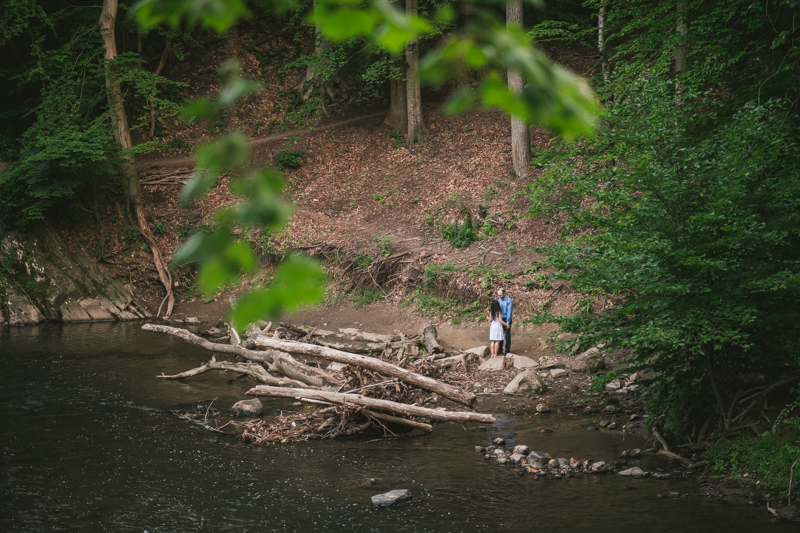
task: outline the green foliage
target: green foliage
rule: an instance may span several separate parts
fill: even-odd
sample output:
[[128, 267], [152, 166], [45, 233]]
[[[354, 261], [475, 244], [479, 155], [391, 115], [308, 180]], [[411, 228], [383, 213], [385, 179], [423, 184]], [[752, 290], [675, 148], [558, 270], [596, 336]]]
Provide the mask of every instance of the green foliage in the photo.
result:
[[371, 265], [375, 258], [363, 253], [358, 255], [355, 263], [358, 268], [367, 269]]
[[[544, 176], [528, 187], [533, 215], [571, 216], [563, 226], [571, 241], [549, 247], [546, 265], [584, 294], [599, 291], [613, 298], [615, 306], [595, 314], [589, 305], [571, 317], [539, 316], [538, 321], [556, 320], [564, 331], [580, 334], [588, 345], [605, 343], [608, 349], [629, 349], [635, 368], [649, 368], [662, 377], [649, 386], [648, 397], [650, 412], [667, 412], [665, 427], [678, 435], [687, 420], [702, 419], [714, 401], [712, 381], [738, 373], [761, 372], [773, 379], [785, 363], [799, 363], [794, 344], [800, 330], [800, 317], [793, 311], [800, 302], [800, 189], [797, 123], [787, 103], [775, 100], [764, 105], [749, 103], [727, 114], [724, 106], [705, 114], [704, 107], [721, 104], [710, 95], [683, 93], [681, 102], [674, 98], [674, 82], [652, 78], [636, 80], [609, 108], [604, 125], [595, 141], [577, 146], [565, 145], [549, 154]], [[576, 163], [586, 170], [576, 172]]]
[[443, 238], [456, 248], [460, 249], [468, 247], [470, 245], [476, 240], [477, 236], [476, 231], [466, 224], [454, 223], [456, 224], [443, 225], [441, 232]]
[[138, 227], [134, 226], [132, 227], [128, 227], [124, 229], [123, 234], [123, 238], [126, 242], [131, 243], [137, 242], [142, 239], [142, 235], [141, 231]]
[[392, 235], [387, 235], [378, 239], [377, 236], [374, 240], [380, 251], [380, 254], [385, 257], [389, 257], [392, 253], [392, 247], [391, 243]]
[[592, 392], [601, 392], [605, 390], [605, 386], [609, 383], [615, 379], [619, 378], [619, 373], [615, 371], [611, 371], [601, 375], [593, 376], [592, 383], [588, 389]]
[[[464, 74], [467, 70], [482, 69], [487, 73], [478, 89], [463, 88], [450, 99], [446, 107], [450, 112], [461, 112], [479, 102], [485, 106], [499, 108], [526, 121], [539, 122], [556, 132], [567, 136], [592, 133], [594, 126], [594, 115], [598, 109], [597, 103], [588, 85], [566, 69], [555, 65], [531, 45], [530, 37], [520, 28], [506, 26], [504, 17], [490, 5], [474, 5], [475, 13], [461, 32], [452, 32], [445, 46], [431, 51], [422, 62], [421, 78], [423, 82], [438, 84]], [[381, 0], [374, 0], [358, 4], [333, 0], [317, 1], [310, 19], [329, 40], [337, 42], [365, 37], [375, 46], [396, 55], [401, 53], [412, 39], [438, 31], [437, 27], [448, 24], [454, 19], [454, 10], [447, 3], [436, 8], [430, 16], [406, 14], [395, 4]], [[192, 3], [181, 0], [141, 0], [132, 8], [141, 26], [146, 30], [164, 22], [175, 27], [183, 21], [222, 33], [237, 20], [249, 16], [242, 0], [216, 0], [212, 2]], [[509, 90], [504, 77], [507, 70], [520, 72], [526, 86], [519, 94]], [[277, 10], [287, 10], [297, 5], [290, 0], [273, 0], [267, 4]]]
[[280, 170], [291, 169], [296, 169], [300, 168], [302, 160], [302, 151], [298, 150], [294, 150], [284, 149], [276, 154], [276, 165]]
[[486, 238], [496, 236], [499, 232], [498, 228], [494, 221], [490, 220], [485, 220], [482, 226], [483, 236]]
[[[711, 462], [713, 470], [728, 475], [738, 476], [747, 473], [749, 478], [763, 483], [762, 488], [779, 493], [781, 498], [786, 496], [789, 488], [790, 468], [800, 457], [800, 434], [795, 431], [783, 436], [773, 433], [759, 439], [748, 435], [735, 441], [720, 439], [706, 454], [706, 458]], [[792, 489], [795, 494], [800, 486], [800, 476], [796, 467]]]
[[353, 302], [355, 308], [360, 308], [382, 299], [385, 293], [379, 289], [370, 287], [368, 288], [359, 288], [354, 290], [351, 299]]
[[161, 235], [166, 234], [167, 230], [167, 229], [166, 225], [162, 222], [157, 220], [154, 224], [153, 229], [153, 233], [157, 235]]

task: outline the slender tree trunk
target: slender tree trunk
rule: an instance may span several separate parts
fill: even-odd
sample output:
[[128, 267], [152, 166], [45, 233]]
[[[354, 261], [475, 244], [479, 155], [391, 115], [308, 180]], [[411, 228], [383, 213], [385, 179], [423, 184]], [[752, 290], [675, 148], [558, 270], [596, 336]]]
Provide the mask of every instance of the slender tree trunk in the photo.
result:
[[[531, 161], [530, 150], [530, 135], [528, 126], [524, 122], [512, 117], [511, 122], [511, 137], [513, 168], [515, 173], [518, 178], [524, 178], [527, 176]], [[523, 20], [523, 13], [522, 0], [511, 0], [506, 4], [507, 10], [507, 26], [522, 26]], [[521, 92], [523, 88], [523, 80], [520, 73], [512, 71], [507, 71], [509, 89], [515, 92]]]
[[402, 77], [398, 79], [390, 79], [390, 106], [389, 113], [384, 122], [394, 130], [401, 132], [406, 131], [408, 127], [407, 102], [406, 70], [404, 66], [402, 69]]
[[[168, 59], [171, 46], [171, 38], [167, 38], [165, 42], [165, 47], [158, 65], [154, 73], [157, 77], [161, 73]], [[149, 138], [152, 139], [154, 135], [155, 125], [155, 106], [153, 100], [148, 98], [148, 103], [150, 111], [151, 123], [149, 133]], [[156, 82], [153, 82], [153, 87], [155, 90]]]
[[604, 1], [599, 8], [598, 21], [598, 48], [601, 60], [601, 67], [604, 81], [607, 83], [609, 81], [610, 71], [610, 67], [606, 50], [605, 41], [606, 15], [606, 5]]
[[684, 16], [685, 4], [678, 2], [677, 7], [679, 17], [676, 25], [676, 29], [680, 35], [680, 45], [676, 48], [675, 57], [675, 71], [679, 73], [685, 72], [687, 68], [687, 51], [686, 38], [688, 30], [688, 22], [686, 22]]
[[[101, 15], [99, 22], [104, 45], [105, 70], [107, 98], [109, 103], [113, 134], [123, 152], [132, 148], [132, 141], [120, 85], [114, 77], [112, 70], [112, 61], [117, 57], [117, 51], [115, 39], [115, 21], [118, 5], [118, 0], [104, 0]], [[141, 187], [132, 157], [128, 155], [122, 157], [122, 166], [121, 170], [123, 179], [127, 181], [129, 198], [134, 207], [138, 225], [142, 234], [148, 242], [153, 255], [155, 265], [160, 279], [166, 290], [166, 295], [157, 314], [160, 314], [161, 306], [167, 301], [167, 309], [164, 316], [170, 316], [174, 305], [174, 300], [171, 277], [161, 251], [147, 224], [142, 197]]]
[[[408, 130], [406, 144], [409, 149], [413, 149], [416, 144], [424, 143], [424, 137], [427, 133], [422, 114], [421, 91], [419, 76], [419, 45], [418, 40], [416, 36], [409, 44], [406, 50], [406, 58], [408, 66], [407, 75], [407, 112]], [[416, 17], [418, 10], [418, 0], [406, 0], [406, 14]]]

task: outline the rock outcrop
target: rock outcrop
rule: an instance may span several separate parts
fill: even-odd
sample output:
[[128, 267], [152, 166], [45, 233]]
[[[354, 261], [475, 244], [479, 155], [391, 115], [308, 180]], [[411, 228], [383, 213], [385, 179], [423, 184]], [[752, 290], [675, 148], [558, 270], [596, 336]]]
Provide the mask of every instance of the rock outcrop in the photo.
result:
[[2, 264], [0, 271], [0, 324], [5, 323], [14, 326], [37, 324], [44, 320], [51, 320], [67, 322], [85, 322], [140, 319], [151, 315], [146, 309], [136, 304], [130, 291], [81, 250], [71, 251], [50, 223], [41, 222], [23, 234], [13, 231], [6, 234], [0, 242], [0, 260]]

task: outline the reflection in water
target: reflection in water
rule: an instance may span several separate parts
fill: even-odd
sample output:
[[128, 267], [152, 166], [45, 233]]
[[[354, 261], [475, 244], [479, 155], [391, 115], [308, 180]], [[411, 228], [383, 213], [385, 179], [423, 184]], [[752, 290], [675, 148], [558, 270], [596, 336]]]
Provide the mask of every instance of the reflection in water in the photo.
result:
[[[254, 447], [179, 422], [169, 411], [218, 397], [216, 405], [227, 407], [242, 397], [251, 384], [210, 373], [183, 383], [155, 379], [156, 374], [179, 372], [208, 360], [209, 353], [166, 336], [141, 331], [138, 324], [109, 323], [0, 329], [0, 353], [6, 371], [0, 395], [0, 451], [3, 460], [0, 469], [0, 531], [316, 531], [566, 531], [617, 531], [622, 524], [633, 531], [786, 531], [790, 528], [769, 523], [766, 511], [722, 505], [699, 498], [686, 501], [656, 499], [657, 492], [695, 492], [689, 483], [628, 480], [604, 476], [545, 481], [516, 475], [516, 469], [487, 462], [471, 449], [499, 433], [555, 455], [610, 460], [625, 446], [619, 434], [588, 432], [583, 428], [565, 426], [548, 436], [539, 434], [540, 417], [502, 417], [491, 431], [465, 431], [456, 424], [438, 425], [431, 436], [376, 441], [366, 438]], [[409, 488], [415, 498], [396, 507], [372, 510], [370, 495], [397, 488]], [[292, 409], [287, 401], [263, 399], [267, 412]]]

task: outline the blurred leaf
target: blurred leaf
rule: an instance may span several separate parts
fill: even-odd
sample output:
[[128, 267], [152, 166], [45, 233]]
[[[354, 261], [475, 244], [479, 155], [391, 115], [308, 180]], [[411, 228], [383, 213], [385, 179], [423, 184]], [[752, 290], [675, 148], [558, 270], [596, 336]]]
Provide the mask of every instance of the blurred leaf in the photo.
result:
[[146, 31], [162, 24], [178, 27], [184, 19], [189, 27], [199, 25], [203, 28], [210, 29], [219, 34], [224, 34], [237, 20], [249, 18], [249, 12], [243, 0], [140, 0], [131, 9], [141, 28]]
[[375, 14], [364, 10], [338, 6], [320, 2], [311, 18], [320, 28], [324, 35], [332, 40], [338, 41], [350, 39], [358, 36], [371, 34], [376, 26], [377, 18]]
[[262, 88], [262, 84], [256, 81], [238, 77], [236, 77], [224, 85], [220, 91], [219, 100], [222, 105], [229, 105], [235, 102], [242, 97], [256, 92]]
[[186, 205], [205, 195], [209, 189], [216, 185], [218, 178], [218, 173], [206, 169], [198, 168], [184, 187], [181, 192], [181, 204]]
[[194, 120], [198, 118], [204, 118], [212, 121], [217, 119], [219, 115], [219, 109], [216, 103], [211, 101], [208, 97], [201, 97], [191, 101], [183, 106], [180, 112], [181, 119], [187, 121]]
[[235, 302], [231, 315], [231, 322], [238, 329], [242, 329], [252, 323], [262, 319], [276, 319], [283, 313], [288, 313], [294, 311], [302, 306], [315, 304], [321, 300], [324, 294], [324, 287], [326, 278], [318, 262], [304, 256], [293, 256], [282, 262], [269, 287], [256, 289], [247, 294]]

